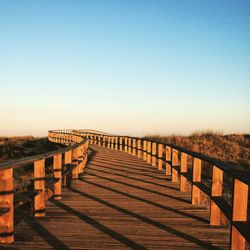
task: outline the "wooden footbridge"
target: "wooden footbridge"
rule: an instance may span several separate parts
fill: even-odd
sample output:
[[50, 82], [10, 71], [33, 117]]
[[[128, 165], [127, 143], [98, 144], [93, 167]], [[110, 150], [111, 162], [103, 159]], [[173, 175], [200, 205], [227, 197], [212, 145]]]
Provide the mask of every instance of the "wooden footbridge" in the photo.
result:
[[[94, 131], [80, 130], [58, 130], [49, 132], [48, 139], [52, 142], [67, 145], [63, 149], [45, 154], [0, 164], [0, 249], [144, 249], [231, 249], [244, 250], [248, 247], [250, 239], [250, 227], [248, 215], [248, 197], [250, 181], [250, 176], [239, 171], [232, 170], [230, 165], [197, 153], [173, 145], [123, 136], [118, 136]], [[18, 192], [13, 179], [13, 171], [16, 178], [25, 165], [33, 170], [33, 177], [30, 185]], [[225, 188], [231, 192], [233, 202], [228, 202], [223, 196], [226, 180], [231, 180], [230, 184]], [[211, 202], [209, 207], [201, 204], [202, 196]], [[203, 180], [205, 167], [211, 170], [206, 177], [206, 181]], [[226, 219], [228, 225], [223, 225]], [[31, 210], [32, 214], [26, 211]]]

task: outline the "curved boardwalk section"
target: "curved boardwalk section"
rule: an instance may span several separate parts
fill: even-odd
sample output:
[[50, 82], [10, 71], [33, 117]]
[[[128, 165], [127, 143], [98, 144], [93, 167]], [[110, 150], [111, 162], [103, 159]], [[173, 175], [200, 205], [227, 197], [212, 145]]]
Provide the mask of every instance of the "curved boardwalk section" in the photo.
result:
[[123, 152], [97, 146], [91, 146], [89, 163], [78, 180], [74, 180], [70, 189], [62, 191], [62, 200], [48, 200], [46, 208], [46, 216], [41, 218], [26, 217], [15, 229], [15, 244], [7, 248], [14, 249], [117, 249], [224, 249], [228, 249], [230, 240], [229, 229], [225, 227], [218, 227], [210, 226], [208, 222], [209, 211], [200, 205], [190, 205], [190, 192], [179, 192], [178, 184], [171, 182], [169, 177], [147, 164], [143, 161]]

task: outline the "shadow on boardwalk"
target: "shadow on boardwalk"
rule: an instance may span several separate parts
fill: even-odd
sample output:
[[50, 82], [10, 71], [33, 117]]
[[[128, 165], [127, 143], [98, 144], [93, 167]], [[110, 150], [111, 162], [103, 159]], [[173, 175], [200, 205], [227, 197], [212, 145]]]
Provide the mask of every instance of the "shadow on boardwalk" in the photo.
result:
[[229, 249], [229, 229], [222, 227], [210, 227], [208, 223], [208, 210], [200, 206], [194, 206], [190, 204], [190, 194], [178, 192], [178, 184], [170, 182], [169, 177], [146, 164], [141, 160], [135, 158], [125, 153], [95, 146], [91, 151], [89, 156], [90, 160], [83, 175], [79, 179], [72, 182], [72, 188], [63, 190], [62, 200], [58, 201], [52, 199], [47, 202], [46, 216], [42, 218], [26, 218], [16, 227], [15, 244], [7, 249], [126, 249], [183, 249], [188, 247], [192, 249]]

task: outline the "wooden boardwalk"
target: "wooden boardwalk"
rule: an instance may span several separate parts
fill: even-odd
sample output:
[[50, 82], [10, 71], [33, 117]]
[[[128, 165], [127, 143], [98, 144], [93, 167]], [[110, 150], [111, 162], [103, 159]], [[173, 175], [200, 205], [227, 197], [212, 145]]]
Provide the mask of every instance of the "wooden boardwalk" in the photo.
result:
[[143, 161], [126, 153], [97, 146], [90, 146], [92, 157], [79, 180], [73, 180], [72, 188], [68, 190], [64, 189], [62, 193], [62, 200], [58, 201], [51, 199], [47, 201], [46, 210], [46, 216], [42, 218], [34, 218], [28, 217], [15, 227], [15, 244], [2, 249], [112, 249], [183, 249], [229, 249], [229, 228], [210, 226], [208, 222], [209, 211], [200, 205], [190, 205], [190, 192], [183, 193], [178, 190], [178, 184], [171, 182], [169, 177], [148, 165]]

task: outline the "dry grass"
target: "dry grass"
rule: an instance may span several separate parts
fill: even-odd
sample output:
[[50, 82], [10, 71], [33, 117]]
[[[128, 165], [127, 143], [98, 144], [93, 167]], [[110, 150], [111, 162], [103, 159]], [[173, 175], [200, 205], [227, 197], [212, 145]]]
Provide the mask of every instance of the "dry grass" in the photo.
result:
[[46, 137], [37, 138], [30, 136], [24, 136], [20, 137], [0, 137], [0, 163], [6, 161], [14, 159], [18, 159], [23, 157], [35, 155], [51, 151], [56, 150], [62, 147], [62, 146], [49, 142]]
[[148, 139], [174, 144], [209, 156], [232, 164], [235, 166], [250, 170], [250, 135], [242, 134], [223, 135], [217, 132], [208, 131], [206, 132], [196, 132], [188, 136], [174, 136], [176, 135], [168, 136], [164, 136], [154, 135], [145, 137]]

